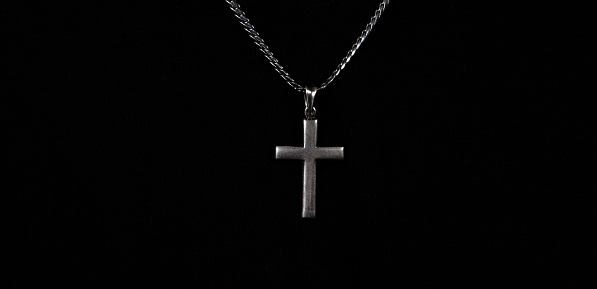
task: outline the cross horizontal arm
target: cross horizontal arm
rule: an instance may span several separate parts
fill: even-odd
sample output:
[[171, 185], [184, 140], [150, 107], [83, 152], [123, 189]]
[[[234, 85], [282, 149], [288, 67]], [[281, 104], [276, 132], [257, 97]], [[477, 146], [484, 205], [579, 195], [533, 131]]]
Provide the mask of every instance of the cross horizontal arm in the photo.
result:
[[344, 148], [342, 147], [319, 147], [315, 149], [315, 158], [318, 159], [338, 159], [340, 160], [344, 158]]
[[276, 159], [304, 159], [304, 148], [300, 147], [286, 146], [276, 146]]

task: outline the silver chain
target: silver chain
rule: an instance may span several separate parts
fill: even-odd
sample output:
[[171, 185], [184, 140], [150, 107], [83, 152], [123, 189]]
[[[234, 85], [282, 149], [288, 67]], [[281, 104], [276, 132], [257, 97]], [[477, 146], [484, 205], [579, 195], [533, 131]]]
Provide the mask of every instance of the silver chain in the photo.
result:
[[[289, 75], [280, 64], [264, 41], [241, 9], [239, 4], [232, 0], [225, 0], [230, 6], [230, 10], [234, 11], [235, 15], [239, 20], [241, 24], [248, 33], [255, 43], [263, 53], [270, 63], [283, 79], [294, 89], [301, 92], [305, 92], [305, 88], [299, 84], [292, 78]], [[336, 68], [328, 79], [317, 88], [319, 90], [323, 89], [331, 83], [350, 60], [365, 39], [369, 34], [381, 16], [387, 5], [389, 4], [390, 0], [382, 0], [374, 15], [370, 20], [365, 29], [361, 33], [356, 42], [351, 48], [341, 62]]]

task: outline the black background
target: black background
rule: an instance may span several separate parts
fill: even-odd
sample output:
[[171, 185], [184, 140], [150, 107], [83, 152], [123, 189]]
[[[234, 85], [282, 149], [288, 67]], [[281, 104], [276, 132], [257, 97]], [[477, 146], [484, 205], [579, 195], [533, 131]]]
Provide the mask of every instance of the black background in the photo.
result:
[[[301, 220], [301, 162], [274, 160], [274, 146], [302, 144], [303, 96], [289, 87], [275, 72], [223, 1], [171, 2], [164, 4], [61, 4], [28, 5], [4, 4], [5, 51], [3, 97], [14, 101], [5, 112], [10, 128], [3, 138], [8, 143], [6, 173], [14, 186], [4, 192], [3, 233], [7, 237], [4, 288], [78, 287], [174, 288], [233, 287], [256, 284], [268, 287], [363, 287], [374, 282], [412, 288], [532, 288], [542, 281], [563, 288], [590, 288], [594, 278], [589, 253], [596, 240], [588, 234], [594, 230], [595, 159], [586, 148], [594, 148], [595, 95], [584, 87], [590, 76], [579, 71], [592, 66], [588, 19], [576, 7], [542, 4], [541, 9], [500, 2], [479, 4], [475, 1], [392, 2], [374, 30], [338, 78], [317, 96], [320, 146], [345, 146], [345, 161], [318, 161], [317, 219]], [[240, 5], [285, 68], [300, 84], [317, 85], [326, 79], [351, 46], [378, 5], [378, 1], [240, 1]]]

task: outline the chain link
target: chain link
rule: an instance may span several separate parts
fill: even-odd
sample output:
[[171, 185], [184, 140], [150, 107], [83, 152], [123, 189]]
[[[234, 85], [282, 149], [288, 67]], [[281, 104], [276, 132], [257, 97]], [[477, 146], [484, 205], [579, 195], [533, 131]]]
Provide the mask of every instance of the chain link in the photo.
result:
[[[297, 83], [280, 64], [264, 41], [241, 9], [239, 4], [234, 0], [224, 0], [229, 4], [231, 9], [239, 20], [245, 31], [247, 31], [254, 42], [270, 63], [283, 79], [294, 89], [301, 92], [305, 92], [305, 88]], [[381, 16], [387, 5], [389, 4], [390, 0], [382, 0], [374, 15], [370, 20], [365, 29], [361, 33], [356, 42], [351, 48], [327, 80], [319, 86], [318, 90], [324, 89], [326, 87], [334, 80], [350, 60], [365, 39], [369, 34]]]

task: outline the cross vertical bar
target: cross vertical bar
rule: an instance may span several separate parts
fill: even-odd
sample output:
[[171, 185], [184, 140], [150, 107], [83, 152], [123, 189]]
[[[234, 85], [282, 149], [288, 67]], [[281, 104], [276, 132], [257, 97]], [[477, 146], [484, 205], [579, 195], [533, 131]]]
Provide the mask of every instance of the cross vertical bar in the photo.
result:
[[306, 149], [315, 149], [317, 144], [317, 120], [309, 120], [305, 119], [304, 121], [303, 119], [304, 135], [304, 146], [302, 146]]
[[316, 166], [314, 160], [304, 160], [303, 181], [303, 203], [302, 218], [314, 218], [316, 210]]

